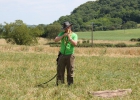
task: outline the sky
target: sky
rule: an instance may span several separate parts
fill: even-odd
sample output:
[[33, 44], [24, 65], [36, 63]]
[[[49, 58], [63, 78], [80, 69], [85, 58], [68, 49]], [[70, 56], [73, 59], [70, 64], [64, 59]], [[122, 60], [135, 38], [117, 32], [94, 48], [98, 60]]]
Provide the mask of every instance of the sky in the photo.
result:
[[15, 20], [22, 20], [25, 24], [30, 25], [47, 24], [53, 23], [53, 22], [57, 20], [62, 16], [70, 15], [73, 10], [82, 4], [83, 4], [89, 1], [95, 1], [93, 0], [0, 0], [0, 24], [3, 24], [4, 22], [8, 23], [15, 22]]

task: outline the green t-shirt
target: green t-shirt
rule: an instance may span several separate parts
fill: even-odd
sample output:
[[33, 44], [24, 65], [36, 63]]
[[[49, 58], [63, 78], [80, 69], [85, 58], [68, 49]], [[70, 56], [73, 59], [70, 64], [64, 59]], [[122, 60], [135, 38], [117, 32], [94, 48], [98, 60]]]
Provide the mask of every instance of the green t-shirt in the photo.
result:
[[[65, 38], [61, 39], [61, 43], [60, 52], [65, 55], [74, 54], [74, 47], [68, 39], [68, 37], [63, 37]], [[78, 37], [76, 33], [72, 32], [71, 35], [71, 37], [72, 39], [77, 41], [78, 39]], [[62, 32], [57, 35], [60, 36], [61, 36], [65, 33], [63, 32]]]

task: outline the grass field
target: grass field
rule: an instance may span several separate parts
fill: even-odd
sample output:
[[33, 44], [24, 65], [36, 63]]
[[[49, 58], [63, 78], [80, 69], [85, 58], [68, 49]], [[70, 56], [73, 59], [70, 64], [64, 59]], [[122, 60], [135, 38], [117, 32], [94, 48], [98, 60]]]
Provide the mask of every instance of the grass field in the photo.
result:
[[0, 89], [0, 99], [3, 100], [17, 100], [15, 99], [22, 100], [87, 100], [91, 99], [96, 100], [105, 100], [105, 99], [94, 97], [87, 94], [88, 90], [89, 91], [110, 90], [131, 88], [133, 92], [131, 93], [133, 94], [123, 97], [118, 97], [111, 99], [114, 100], [119, 100], [117, 99], [126, 100], [139, 100], [140, 98], [140, 77], [139, 73], [140, 67], [140, 57], [128, 58], [111, 57], [99, 56], [77, 56], [76, 58], [75, 79], [75, 83], [71, 88], [66, 85], [55, 86], [55, 80], [54, 80], [47, 85], [49, 86], [44, 86], [44, 88], [35, 87], [35, 85], [39, 84], [46, 81], [55, 75], [56, 71], [56, 66], [54, 62], [55, 62], [56, 55], [51, 55], [39, 53], [18, 53], [0, 52], [0, 58], [1, 62], [0, 67], [1, 72], [0, 73], [0, 84], [1, 82]]
[[[121, 30], [107, 31], [95, 31], [94, 30], [93, 35], [94, 40], [121, 40], [122, 41], [123, 40], [128, 41], [133, 38], [140, 38], [140, 29], [130, 29], [126, 30]], [[91, 34], [92, 32], [77, 32], [78, 35], [80, 39], [91, 39]]]
[[[75, 53], [76, 58], [75, 67], [75, 71], [74, 84], [68, 88], [67, 84], [55, 86], [55, 79], [51, 81], [48, 85], [46, 83], [43, 88], [41, 87], [37, 87], [35, 86], [42, 83], [52, 78], [56, 73], [56, 60], [59, 49], [58, 47], [50, 47], [46, 44], [47, 40], [40, 39], [39, 45], [35, 46], [24, 46], [12, 45], [8, 44], [2, 39], [0, 39], [0, 96], [0, 100], [140, 100], [140, 73], [139, 75], [140, 68], [140, 47], [122, 48], [76, 48]], [[132, 93], [127, 95], [123, 97], [120, 97], [110, 98], [111, 99], [96, 97], [88, 94], [88, 92], [104, 90], [128, 89], [129, 89], [130, 88], [132, 89]], [[100, 37], [97, 38], [100, 39], [95, 42], [111, 42], [113, 41], [107, 40], [99, 40], [102, 38]], [[80, 34], [91, 34], [89, 33], [78, 33], [81, 38], [85, 36]], [[121, 36], [119, 40], [115, 40], [113, 43], [120, 42]], [[131, 44], [131, 42], [128, 42], [127, 39], [122, 38], [126, 42]], [[140, 35], [135, 36], [138, 38]]]

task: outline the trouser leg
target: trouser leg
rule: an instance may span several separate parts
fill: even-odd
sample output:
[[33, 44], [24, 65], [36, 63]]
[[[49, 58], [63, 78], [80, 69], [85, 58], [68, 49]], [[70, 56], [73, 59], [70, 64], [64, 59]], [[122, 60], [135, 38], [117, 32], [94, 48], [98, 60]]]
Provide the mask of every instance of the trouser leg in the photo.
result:
[[58, 85], [60, 83], [64, 83], [64, 79], [65, 67], [65, 60], [63, 56], [64, 55], [60, 56], [59, 61], [58, 59], [57, 72], [56, 85]]
[[67, 63], [67, 81], [68, 85], [69, 85], [73, 84], [74, 80], [73, 81], [74, 74], [73, 76], [74, 72], [74, 59], [75, 59], [74, 55], [70, 55], [69, 59]]

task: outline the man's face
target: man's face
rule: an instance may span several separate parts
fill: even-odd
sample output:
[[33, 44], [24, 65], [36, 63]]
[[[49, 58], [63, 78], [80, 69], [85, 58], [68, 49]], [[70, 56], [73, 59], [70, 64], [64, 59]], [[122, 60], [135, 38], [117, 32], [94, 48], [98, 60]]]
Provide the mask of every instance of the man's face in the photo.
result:
[[70, 28], [71, 30], [71, 26], [67, 27], [65, 30], [67, 33]]

